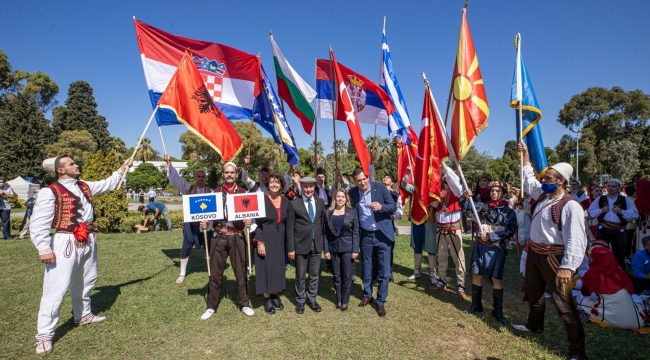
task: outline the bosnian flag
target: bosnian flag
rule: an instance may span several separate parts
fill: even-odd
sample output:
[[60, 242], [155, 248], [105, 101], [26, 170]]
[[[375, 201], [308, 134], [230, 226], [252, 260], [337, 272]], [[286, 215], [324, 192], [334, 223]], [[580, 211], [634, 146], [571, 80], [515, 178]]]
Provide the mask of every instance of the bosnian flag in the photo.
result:
[[[339, 63], [337, 63], [343, 77], [339, 80], [343, 82], [348, 90], [357, 119], [362, 123], [375, 124], [382, 126], [388, 126], [388, 119], [389, 115], [394, 113], [395, 109], [389, 96], [384, 90], [371, 80], [348, 68]], [[330, 75], [334, 70], [331, 69], [329, 60], [321, 59], [316, 59], [316, 90], [317, 94], [315, 106], [316, 118], [332, 119], [332, 93], [331, 88], [332, 80]], [[345, 117], [337, 119], [345, 121]]]
[[[193, 61], [204, 81], [208, 92], [217, 106], [229, 120], [251, 120], [255, 99], [263, 89], [261, 81], [260, 62], [258, 57], [224, 45], [176, 36], [134, 19], [135, 26], [144, 72], [151, 101], [154, 108], [165, 90], [186, 50], [190, 51], [193, 55]], [[167, 109], [159, 109], [156, 115], [157, 125], [176, 125], [180, 124], [174, 113]]]

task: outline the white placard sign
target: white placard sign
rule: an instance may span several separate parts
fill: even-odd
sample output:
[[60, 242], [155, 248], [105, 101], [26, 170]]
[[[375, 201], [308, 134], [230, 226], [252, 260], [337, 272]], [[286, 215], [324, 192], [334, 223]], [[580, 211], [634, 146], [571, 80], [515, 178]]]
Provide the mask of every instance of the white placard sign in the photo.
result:
[[234, 221], [257, 218], [261, 218], [266, 216], [265, 210], [264, 193], [260, 192], [256, 192], [254, 193], [228, 194], [226, 200], [226, 204], [228, 215], [228, 221]]
[[183, 195], [183, 208], [184, 222], [191, 222], [217, 220], [224, 219], [223, 200], [221, 193], [208, 193], [206, 194]]

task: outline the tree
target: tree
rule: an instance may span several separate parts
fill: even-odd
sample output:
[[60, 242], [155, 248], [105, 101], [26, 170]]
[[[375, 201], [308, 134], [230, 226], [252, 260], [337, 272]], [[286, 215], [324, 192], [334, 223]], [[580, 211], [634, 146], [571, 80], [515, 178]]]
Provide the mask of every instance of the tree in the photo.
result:
[[[650, 176], [650, 147], [647, 139], [648, 133], [648, 120], [650, 120], [650, 95], [644, 93], [640, 90], [625, 91], [619, 87], [608, 89], [600, 87], [592, 87], [580, 94], [575, 95], [565, 104], [558, 117], [558, 122], [568, 128], [582, 125], [582, 135], [580, 139], [580, 152], [579, 156], [581, 180], [595, 181], [603, 171], [608, 171], [608, 159], [612, 159], [612, 148], [614, 143], [626, 140], [630, 142], [638, 149], [639, 166], [631, 178]], [[568, 151], [564, 136], [556, 150], [561, 160]]]
[[333, 145], [332, 148], [332, 149], [340, 158], [341, 154], [342, 154], [346, 153], [347, 147], [345, 141], [340, 139], [337, 139]]
[[145, 137], [142, 140], [134, 158], [134, 159], [138, 161], [142, 161], [145, 163], [149, 160], [151, 161], [156, 155], [156, 151], [151, 144], [151, 139]]
[[[322, 167], [324, 159], [324, 148], [321, 141], [316, 141], [311, 144], [309, 148], [310, 156], [312, 163], [317, 164], [316, 168], [318, 167]], [[316, 154], [316, 158], [314, 161], [314, 154]]]
[[31, 177], [38, 181], [42, 181], [45, 175], [42, 169], [42, 161], [46, 158], [45, 147], [53, 138], [49, 123], [42, 113], [39, 102], [27, 93], [17, 93], [0, 103], [0, 145], [0, 168], [3, 175], [10, 179], [18, 176]]
[[517, 141], [513, 140], [510, 140], [505, 143], [503, 156], [504, 158], [517, 159], [517, 152], [518, 154], [517, 145]]
[[[94, 197], [94, 206], [98, 217], [94, 220], [100, 232], [117, 232], [120, 224], [128, 215], [128, 201], [124, 190], [114, 190], [98, 196]], [[116, 153], [112, 152], [105, 157], [101, 149], [87, 158], [83, 170], [82, 179], [89, 181], [95, 181], [104, 179], [110, 176], [121, 165], [119, 161]]]
[[153, 165], [150, 163], [142, 163], [132, 172], [128, 173], [127, 178], [127, 183], [129, 187], [137, 189], [158, 188], [164, 187], [166, 178], [165, 174]]
[[[479, 153], [474, 146], [471, 146], [467, 153], [461, 162], [461, 166], [468, 185], [472, 189], [476, 183], [477, 184], [479, 175], [484, 172], [489, 172], [492, 159], [488, 152]], [[456, 162], [452, 159], [449, 164], [449, 166], [456, 170]]]
[[69, 130], [61, 133], [56, 142], [50, 144], [45, 147], [46, 155], [49, 157], [57, 157], [65, 154], [74, 159], [79, 166], [83, 166], [85, 159], [97, 151], [97, 145], [92, 136], [87, 130]]
[[556, 164], [560, 162], [559, 157], [555, 150], [549, 147], [545, 147], [545, 153], [547, 158], [547, 162], [549, 166]]
[[68, 92], [68, 97], [64, 106], [56, 108], [53, 112], [52, 128], [57, 135], [67, 130], [86, 130], [91, 133], [99, 148], [107, 153], [111, 150], [113, 144], [105, 117], [98, 114], [97, 108], [97, 104], [93, 95], [93, 88], [85, 81], [82, 80], [71, 83]]
[[636, 173], [640, 163], [638, 156], [638, 151], [635, 145], [631, 141], [623, 139], [625, 140], [616, 141], [612, 143], [610, 150], [607, 154], [605, 162], [605, 169], [608, 170], [612, 177], [617, 178], [624, 183], [630, 182], [633, 178], [631, 177]]

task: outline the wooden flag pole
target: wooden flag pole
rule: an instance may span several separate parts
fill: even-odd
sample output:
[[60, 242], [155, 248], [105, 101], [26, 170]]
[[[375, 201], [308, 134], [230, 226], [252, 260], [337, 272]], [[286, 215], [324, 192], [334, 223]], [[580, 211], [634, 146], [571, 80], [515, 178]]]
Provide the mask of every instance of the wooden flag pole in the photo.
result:
[[206, 254], [207, 270], [209, 278], [211, 276], [210, 263], [210, 257], [208, 248], [209, 240], [207, 236], [207, 229], [203, 229], [204, 238], [204, 242]]
[[[458, 159], [452, 146], [450, 146], [451, 142], [447, 133], [445, 125], [440, 124], [443, 128], [441, 129], [445, 136], [448, 145], [448, 149], [450, 152], [456, 159], [457, 167], [459, 174], [459, 176], [465, 189], [469, 190], [468, 186]], [[428, 80], [424, 72], [422, 72], [422, 76], [426, 85], [430, 97], [430, 101], [434, 104], [434, 110], [436, 114], [436, 117], [440, 117], [437, 107], [430, 88]], [[477, 226], [481, 224], [479, 216], [473, 201], [472, 197], [468, 197], [471, 207]]]
[[[373, 158], [378, 156], [378, 152], [377, 135], [377, 118], [375, 118], [374, 129], [374, 133], [373, 138], [374, 148], [376, 152]], [[381, 82], [383, 70], [382, 63], [383, 65], [383, 43], [382, 46], [380, 53], [380, 60], [379, 75], [379, 79], [378, 84], [381, 84]], [[384, 16], [383, 23], [383, 34], [385, 34], [386, 16]]]
[[337, 144], [336, 139], [336, 116], [338, 112], [338, 101], [335, 102], [334, 97], [334, 90], [337, 89], [336, 75], [333, 68], [332, 53], [332, 49], [330, 44], [329, 48], [330, 64], [330, 80], [332, 92], [332, 113], [333, 127], [334, 151], [335, 169], [339, 169], [338, 168]]
[[[131, 156], [131, 160], [133, 160], [146, 133], [151, 123], [154, 118], [157, 111], [159, 107], [157, 106], [156, 106], [153, 111], [145, 127], [141, 136], [138, 141], [134, 150], [134, 151]], [[118, 190], [120, 189], [127, 172], [126, 170], [122, 175], [119, 182], [117, 189]]]
[[250, 231], [248, 226], [246, 226], [244, 231], [246, 242], [248, 258], [248, 264], [247, 269], [249, 276], [252, 272], [252, 262], [251, 255], [250, 236]]
[[254, 123], [254, 115], [252, 115], [250, 125], [249, 137], [248, 142], [248, 149], [247, 154], [250, 158], [252, 139]]
[[166, 147], [165, 144], [161, 128], [161, 126], [158, 126], [160, 136], [163, 149], [165, 155], [167, 155]]

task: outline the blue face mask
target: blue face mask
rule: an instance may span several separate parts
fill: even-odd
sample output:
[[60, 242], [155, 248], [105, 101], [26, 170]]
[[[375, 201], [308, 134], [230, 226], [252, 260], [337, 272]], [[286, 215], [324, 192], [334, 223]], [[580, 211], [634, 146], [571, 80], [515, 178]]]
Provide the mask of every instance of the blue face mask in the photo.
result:
[[542, 185], [541, 187], [544, 193], [548, 194], [553, 193], [558, 189], [557, 185], [554, 183], [550, 184], [546, 183], [542, 183]]

